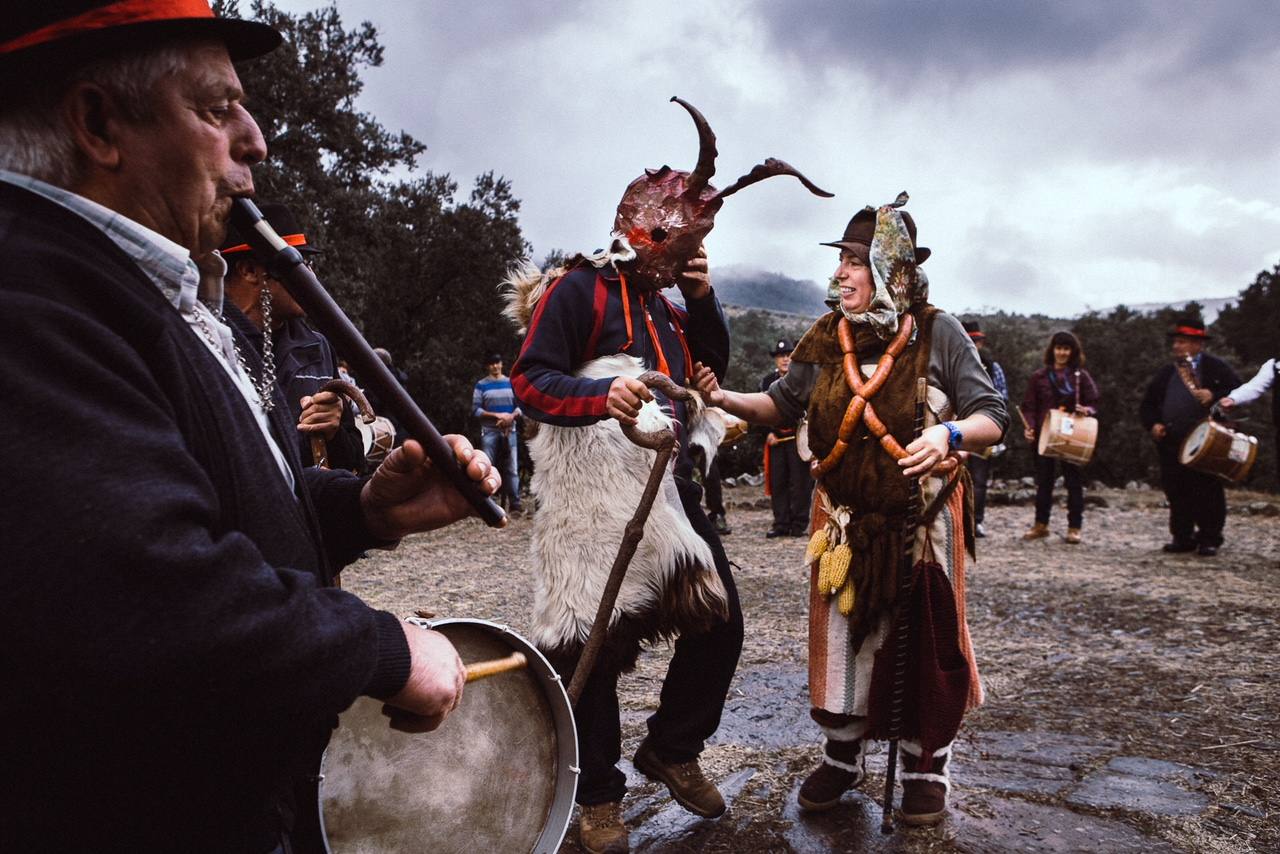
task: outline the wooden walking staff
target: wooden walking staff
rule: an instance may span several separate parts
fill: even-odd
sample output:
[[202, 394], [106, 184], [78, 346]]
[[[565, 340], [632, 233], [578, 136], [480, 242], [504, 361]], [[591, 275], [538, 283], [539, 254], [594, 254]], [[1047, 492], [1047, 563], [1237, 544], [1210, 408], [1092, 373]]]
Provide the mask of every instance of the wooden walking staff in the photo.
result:
[[[610, 619], [625, 573], [643, 535], [645, 524], [668, 464], [677, 444], [674, 433], [668, 429], [647, 433], [631, 425], [621, 424], [623, 433], [637, 445], [656, 451], [656, 456], [636, 511], [625, 527], [623, 539], [616, 555], [594, 620], [568, 689], [570, 704], [575, 707], [606, 638]], [[675, 384], [670, 377], [655, 371], [649, 371], [637, 378], [651, 388], [657, 388], [672, 399], [689, 400], [693, 393]]]
[[464, 496], [483, 520], [492, 527], [504, 527], [508, 521], [505, 512], [468, 477], [448, 444], [309, 269], [297, 249], [286, 244], [275, 232], [252, 201], [246, 198], [236, 198], [232, 204], [231, 219], [270, 274], [281, 282], [314, 324], [348, 360], [367, 386], [373, 389], [405, 426], [409, 436], [420, 442], [432, 463], [448, 477], [457, 491]]
[[[894, 831], [892, 816], [898, 754], [904, 711], [906, 674], [909, 639], [909, 612], [908, 601], [913, 584], [914, 554], [917, 526], [919, 522], [921, 492], [919, 478], [912, 476], [908, 485], [909, 492], [907, 516], [904, 524], [903, 551], [891, 641], [894, 645], [893, 677], [889, 719], [889, 740], [881, 831], [884, 835]], [[927, 379], [921, 376], [917, 381], [913, 433], [913, 440], [923, 433], [927, 395]]]

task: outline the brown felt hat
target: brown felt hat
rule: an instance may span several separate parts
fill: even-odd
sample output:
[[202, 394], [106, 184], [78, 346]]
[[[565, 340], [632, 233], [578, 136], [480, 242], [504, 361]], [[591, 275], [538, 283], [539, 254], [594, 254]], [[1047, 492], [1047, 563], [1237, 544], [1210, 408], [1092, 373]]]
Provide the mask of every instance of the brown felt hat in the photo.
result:
[[[857, 212], [849, 222], [840, 241], [820, 243], [821, 245], [844, 249], [850, 249], [855, 245], [870, 247], [874, 235], [877, 213], [875, 208], [868, 206]], [[916, 226], [910, 214], [905, 211], [899, 211], [914, 247], [916, 264], [923, 263], [931, 254], [931, 249], [916, 245], [917, 233]]]
[[10, 4], [0, 19], [0, 76], [25, 76], [78, 66], [118, 51], [155, 45], [182, 38], [208, 38], [224, 42], [232, 60], [248, 59], [268, 53], [281, 43], [282, 35], [264, 23], [216, 17], [207, 0], [40, 0]]

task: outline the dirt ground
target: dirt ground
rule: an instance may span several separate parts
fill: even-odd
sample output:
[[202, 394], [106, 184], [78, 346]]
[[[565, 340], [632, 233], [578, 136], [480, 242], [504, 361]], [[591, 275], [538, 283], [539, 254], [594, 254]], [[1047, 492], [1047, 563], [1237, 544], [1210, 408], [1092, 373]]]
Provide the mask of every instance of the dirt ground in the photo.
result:
[[[969, 583], [969, 617], [987, 694], [986, 705], [969, 716], [958, 742], [952, 815], [941, 827], [877, 837], [873, 803], [882, 787], [883, 755], [862, 791], [819, 822], [797, 814], [793, 792], [815, 761], [819, 736], [806, 719], [804, 541], [764, 538], [771, 516], [759, 487], [725, 489], [733, 533], [725, 538], [746, 615], [747, 638], [722, 728], [703, 755], [703, 766], [729, 795], [730, 812], [718, 821], [701, 821], [672, 806], [664, 791], [627, 770], [633, 784], [625, 810], [635, 851], [1001, 851], [1144, 850], [1234, 852], [1280, 850], [1280, 723], [1280, 688], [1271, 671], [1280, 640], [1280, 498], [1232, 491], [1226, 544], [1217, 558], [1162, 554], [1167, 514], [1159, 491], [1103, 489], [1090, 492], [1082, 546], [1064, 544], [1065, 517], [1059, 505], [1048, 540], [1025, 543], [1019, 537], [1032, 521], [1030, 507], [992, 504]], [[531, 520], [523, 517], [501, 532], [472, 521], [409, 540], [394, 552], [376, 554], [344, 572], [344, 586], [375, 604], [406, 616], [414, 611], [495, 620], [526, 634], [529, 622], [528, 547]], [[624, 756], [630, 756], [644, 733], [644, 718], [654, 707], [670, 650], [661, 646], [643, 655], [638, 670], [622, 680]], [[562, 850], [575, 852], [576, 823]]]

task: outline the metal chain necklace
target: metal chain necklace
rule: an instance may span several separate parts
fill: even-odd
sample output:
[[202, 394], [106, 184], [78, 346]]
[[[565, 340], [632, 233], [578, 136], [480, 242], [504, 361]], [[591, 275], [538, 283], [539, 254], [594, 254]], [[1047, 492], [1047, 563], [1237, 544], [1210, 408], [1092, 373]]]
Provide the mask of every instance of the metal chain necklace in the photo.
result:
[[[271, 300], [268, 290], [264, 288], [262, 294], [264, 325], [269, 331], [264, 335], [263, 372], [261, 379], [256, 379], [238, 343], [232, 338], [232, 345], [236, 364], [241, 373], [250, 381], [257, 403], [264, 412], [269, 413], [274, 410], [275, 402], [272, 393], [272, 388], [275, 382], [275, 368], [269, 326]], [[193, 313], [197, 328], [208, 343], [218, 352], [223, 352], [223, 347], [219, 337], [201, 312], [197, 309]]]
[[260, 292], [260, 302], [262, 315], [263, 343], [262, 361], [263, 369], [261, 377], [255, 382], [255, 389], [266, 413], [271, 412], [275, 406], [273, 393], [276, 380], [276, 367], [274, 357], [271, 321], [272, 305], [271, 293], [268, 287], [263, 287]]

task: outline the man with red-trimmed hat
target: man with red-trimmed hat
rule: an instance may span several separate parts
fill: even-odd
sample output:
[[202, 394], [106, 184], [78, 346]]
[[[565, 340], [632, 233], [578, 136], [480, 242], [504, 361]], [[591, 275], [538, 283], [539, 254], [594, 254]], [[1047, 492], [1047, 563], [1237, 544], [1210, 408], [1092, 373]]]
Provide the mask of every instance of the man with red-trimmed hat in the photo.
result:
[[[6, 524], [0, 586], [5, 696], [0, 705], [0, 851], [77, 850], [265, 852], [316, 850], [319, 840], [296, 831], [316, 808], [305, 794], [336, 715], [362, 694], [385, 699], [394, 726], [418, 730], [436, 726], [460, 698], [465, 670], [444, 636], [407, 625], [327, 583], [364, 549], [459, 519], [470, 505], [429, 466], [416, 442], [392, 453], [372, 478], [299, 466], [292, 425], [266, 406], [250, 378], [260, 366], [248, 343], [227, 326], [194, 261], [220, 246], [233, 197], [253, 192], [249, 168], [267, 155], [262, 135], [246, 109], [232, 61], [265, 53], [280, 43], [279, 33], [259, 23], [216, 19], [205, 0], [53, 0], [9, 6], [0, 31], [0, 351], [11, 409], [32, 417], [0, 419], [0, 444], [22, 451], [9, 455], [0, 513]], [[469, 475], [491, 494], [499, 485], [484, 456], [455, 436], [452, 444]]]
[[1225, 494], [1222, 482], [1215, 477], [1184, 466], [1179, 459], [1182, 442], [1195, 426], [1208, 416], [1214, 404], [1241, 383], [1239, 376], [1225, 361], [1204, 351], [1205, 342], [1211, 339], [1199, 317], [1185, 317], [1177, 320], [1169, 332], [1172, 360], [1157, 371], [1147, 388], [1139, 412], [1142, 423], [1156, 443], [1163, 487], [1170, 510], [1169, 528], [1173, 539], [1162, 547], [1166, 553], [1196, 552], [1203, 557], [1214, 557], [1222, 545], [1226, 514]]
[[[278, 385], [289, 408], [289, 415], [299, 434], [299, 453], [304, 466], [322, 463], [314, 455], [312, 438], [322, 438], [327, 467], [362, 472], [365, 468], [363, 440], [355, 425], [353, 410], [341, 395], [321, 388], [338, 376], [337, 355], [327, 338], [307, 323], [305, 313], [282, 284], [254, 257], [242, 235], [231, 225], [219, 255], [226, 261], [225, 298], [242, 316], [226, 310], [232, 322], [246, 321], [239, 328], [262, 355], [264, 373], [253, 379], [260, 389]], [[290, 209], [281, 203], [259, 203], [259, 209], [280, 237], [306, 257], [318, 254]]]

